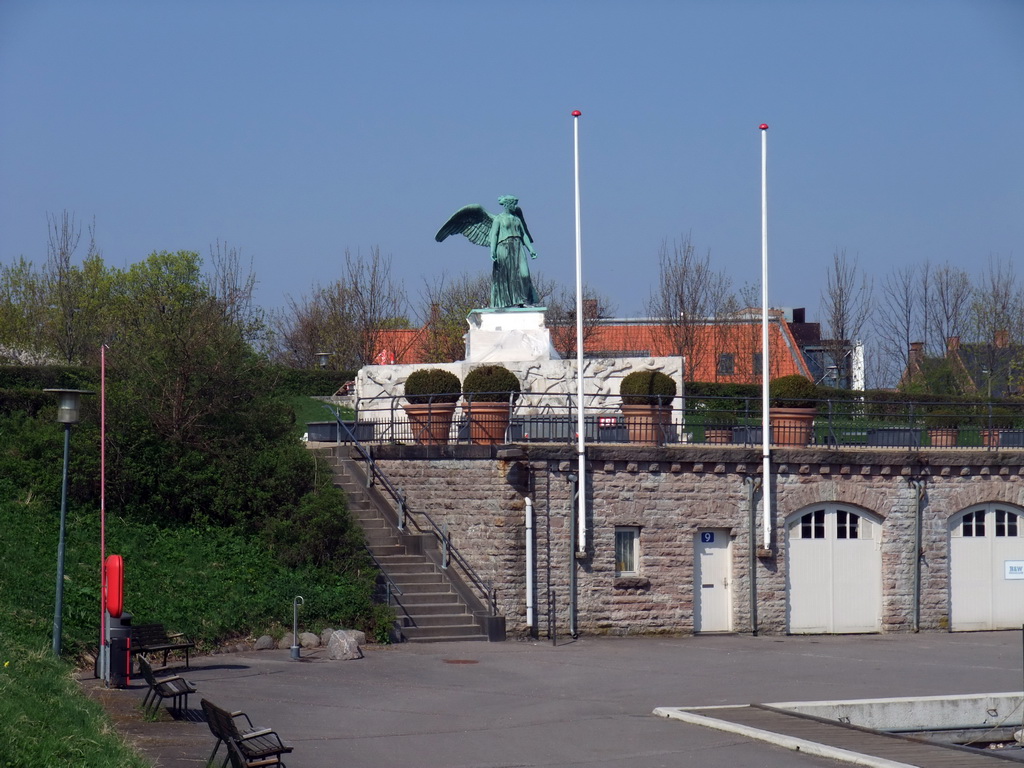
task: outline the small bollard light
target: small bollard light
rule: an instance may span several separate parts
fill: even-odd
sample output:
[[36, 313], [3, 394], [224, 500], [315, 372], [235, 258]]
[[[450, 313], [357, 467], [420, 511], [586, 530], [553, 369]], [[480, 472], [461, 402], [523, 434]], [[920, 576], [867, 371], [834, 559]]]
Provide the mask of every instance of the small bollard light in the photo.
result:
[[300, 648], [298, 634], [298, 623], [297, 618], [299, 606], [304, 605], [304, 598], [301, 596], [296, 596], [293, 600], [293, 643], [290, 649], [292, 660], [300, 660]]

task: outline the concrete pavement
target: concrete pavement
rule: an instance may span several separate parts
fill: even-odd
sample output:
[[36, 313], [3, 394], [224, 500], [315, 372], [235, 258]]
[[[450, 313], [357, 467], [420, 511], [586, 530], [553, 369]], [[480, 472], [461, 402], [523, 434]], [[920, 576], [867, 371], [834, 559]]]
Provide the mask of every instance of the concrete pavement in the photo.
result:
[[[303, 651], [303, 661], [292, 661], [287, 650], [198, 657], [185, 675], [200, 689], [189, 706], [196, 714], [200, 695], [225, 708], [246, 710], [257, 725], [274, 727], [295, 749], [285, 762], [292, 768], [472, 768], [602, 766], [713, 768], [719, 767], [808, 768], [840, 764], [651, 714], [655, 707], [753, 703], [757, 702], [957, 694], [1018, 690], [1022, 688], [1022, 636], [1017, 632], [899, 635], [769, 637], [731, 636], [599, 638], [535, 642], [410, 644], [368, 649], [362, 661], [331, 662], [320, 652]], [[143, 722], [136, 709], [145, 691], [140, 684], [126, 690], [106, 690], [90, 679], [83, 683], [89, 694], [101, 699], [121, 729], [157, 767], [190, 768], [204, 765], [214, 743], [204, 722]]]

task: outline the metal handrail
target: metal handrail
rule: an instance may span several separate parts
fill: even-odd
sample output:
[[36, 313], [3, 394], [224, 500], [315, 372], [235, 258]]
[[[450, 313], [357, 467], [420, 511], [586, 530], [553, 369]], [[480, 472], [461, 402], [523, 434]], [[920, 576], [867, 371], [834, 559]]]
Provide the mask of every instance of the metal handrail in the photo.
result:
[[[416, 513], [429, 523], [431, 531], [437, 539], [444, 554], [441, 568], [446, 569], [453, 559], [465, 574], [469, 582], [484, 598], [484, 602], [491, 616], [497, 616], [496, 592], [490, 583], [485, 581], [472, 567], [462, 554], [451, 543], [451, 538], [424, 510]], [[367, 483], [372, 486], [376, 481], [399, 508], [403, 510], [403, 516], [409, 514], [407, 499], [378, 466], [369, 452], [350, 427], [341, 418], [340, 414], [336, 414], [340, 438], [342, 428], [346, 431], [349, 439], [367, 465]]]

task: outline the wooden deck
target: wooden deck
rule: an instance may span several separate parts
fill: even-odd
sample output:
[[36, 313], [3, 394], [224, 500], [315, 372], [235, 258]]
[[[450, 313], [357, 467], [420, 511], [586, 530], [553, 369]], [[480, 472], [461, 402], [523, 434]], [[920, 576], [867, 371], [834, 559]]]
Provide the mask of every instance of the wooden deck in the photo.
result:
[[[751, 706], [677, 709], [677, 711], [712, 721], [719, 721], [740, 726], [736, 731], [753, 738], [761, 738], [795, 749], [800, 746], [778, 741], [772, 735], [786, 737], [808, 743], [877, 759], [882, 766], [886, 760], [890, 766], [916, 766], [920, 768], [1006, 768], [1014, 764], [1024, 764], [1022, 758], [983, 752], [962, 747], [925, 742], [913, 737], [883, 733], [859, 727], [755, 704]], [[669, 707], [656, 712], [672, 717]], [[840, 756], [823, 751], [822, 755], [842, 760]], [[710, 722], [702, 724], [712, 727], [719, 727]]]

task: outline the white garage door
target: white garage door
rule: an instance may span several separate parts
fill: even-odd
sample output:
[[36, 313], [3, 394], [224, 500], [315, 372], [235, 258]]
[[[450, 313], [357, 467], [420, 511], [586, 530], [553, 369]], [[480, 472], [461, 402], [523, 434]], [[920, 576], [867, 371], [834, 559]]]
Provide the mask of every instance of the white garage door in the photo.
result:
[[973, 508], [951, 519], [950, 530], [950, 625], [953, 631], [1015, 629], [1024, 624], [1024, 519], [1020, 509], [998, 504], [989, 504]]
[[790, 633], [859, 633], [880, 631], [881, 621], [881, 521], [863, 511], [835, 505], [822, 505], [793, 515], [787, 522], [788, 624]]

